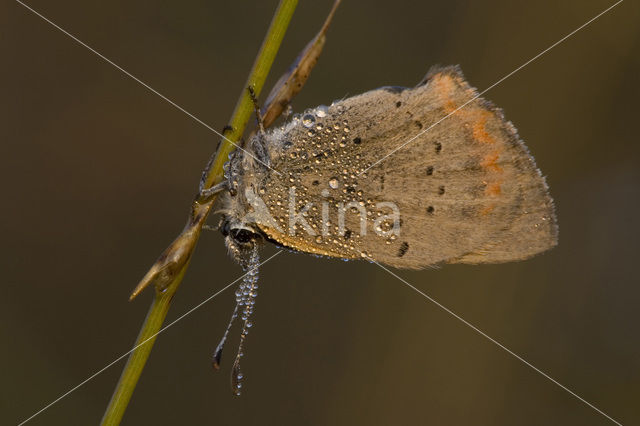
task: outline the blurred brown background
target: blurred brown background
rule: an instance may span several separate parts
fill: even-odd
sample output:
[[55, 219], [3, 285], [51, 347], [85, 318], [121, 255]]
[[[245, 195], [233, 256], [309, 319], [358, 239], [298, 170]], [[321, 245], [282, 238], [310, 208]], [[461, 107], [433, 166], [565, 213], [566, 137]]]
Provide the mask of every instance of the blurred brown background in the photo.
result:
[[[17, 424], [131, 348], [150, 303], [151, 292], [129, 304], [128, 293], [182, 227], [203, 166], [219, 141], [215, 135], [14, 1], [0, 5], [2, 112], [0, 117], [3, 201], [0, 220], [2, 288], [0, 300], [1, 375], [0, 424]], [[240, 399], [230, 394], [228, 374], [238, 332], [233, 332], [221, 373], [212, 371], [209, 359], [233, 308], [233, 291], [224, 293], [160, 335], [122, 424], [386, 425], [409, 424], [458, 425], [607, 425], [613, 423], [374, 265], [284, 253], [261, 270], [261, 291], [244, 361], [245, 391]], [[640, 6], [627, 0], [622, 4], [485, 95], [506, 110], [546, 175], [556, 202], [560, 228], [560, 246], [526, 262], [486, 266], [450, 266], [417, 272], [395, 272], [623, 424], [640, 424], [640, 291], [636, 258], [640, 248], [640, 147], [637, 135], [640, 64]], [[460, 64], [472, 85], [484, 89], [612, 4], [606, 0], [515, 2], [506, 0], [425, 2], [345, 1], [337, 15], [322, 59], [293, 107], [296, 111], [384, 85], [414, 85], [433, 64]], [[30, 0], [28, 4], [218, 130], [226, 124], [278, 1], [96, 2]], [[174, 319], [242, 274], [227, 256], [219, 233], [205, 233], [168, 317]], [[121, 361], [34, 419], [30, 425], [98, 424], [125, 361]], [[320, 26], [330, 6], [330, 1], [301, 1], [269, 81], [270, 87]]]

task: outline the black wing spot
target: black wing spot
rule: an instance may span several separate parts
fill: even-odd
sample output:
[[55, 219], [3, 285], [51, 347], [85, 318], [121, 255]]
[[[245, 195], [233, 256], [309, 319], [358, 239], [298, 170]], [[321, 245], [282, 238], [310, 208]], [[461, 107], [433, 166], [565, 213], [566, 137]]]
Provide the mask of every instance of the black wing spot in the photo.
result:
[[318, 180], [314, 180], [312, 183], [312, 185], [317, 186], [319, 185], [319, 181]]
[[409, 249], [409, 245], [407, 242], [403, 242], [399, 248], [397, 256], [400, 257], [404, 256], [408, 250]]
[[428, 166], [426, 170], [426, 174], [427, 176], [431, 176], [433, 174], [434, 168], [433, 166]]
[[396, 107], [400, 108], [399, 107], [403, 104], [401, 103], [403, 102], [400, 101], [396, 102]]
[[440, 185], [442, 186], [439, 186], [438, 191], [438, 195], [443, 195], [445, 193], [445, 189], [444, 185]]
[[439, 154], [441, 152], [442, 148], [442, 144], [440, 142], [436, 141], [435, 143], [434, 141], [435, 146], [435, 150], [436, 154]]
[[352, 233], [352, 231], [348, 229], [347, 229], [344, 234], [344, 239], [347, 240], [351, 237]]
[[360, 144], [361, 142], [361, 138], [359, 137], [357, 137], [353, 139], [354, 144]]
[[433, 206], [428, 206], [426, 210], [427, 213], [431, 215], [432, 214], [433, 214], [435, 209], [434, 208]]
[[415, 120], [414, 123], [414, 124], [418, 129], [422, 129], [423, 128], [423, 124], [419, 121]]

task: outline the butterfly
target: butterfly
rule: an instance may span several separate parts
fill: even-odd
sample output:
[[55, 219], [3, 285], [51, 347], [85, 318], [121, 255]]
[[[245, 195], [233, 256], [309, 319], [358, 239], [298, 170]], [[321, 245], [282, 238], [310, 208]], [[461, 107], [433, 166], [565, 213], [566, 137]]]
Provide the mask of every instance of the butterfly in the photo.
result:
[[[230, 253], [249, 273], [236, 293], [237, 304], [229, 326], [239, 314], [245, 322], [234, 368], [234, 390], [239, 394], [241, 385], [239, 363], [257, 288], [258, 247], [266, 241], [299, 252], [344, 259], [363, 259], [397, 268], [418, 269], [442, 263], [498, 263], [525, 259], [557, 245], [558, 229], [553, 202], [544, 178], [513, 125], [505, 119], [502, 111], [483, 98], [469, 85], [458, 67], [434, 67], [415, 88], [383, 87], [296, 115], [281, 127], [256, 133], [241, 150], [234, 151], [225, 167], [225, 180], [214, 191], [220, 191], [221, 230]], [[219, 363], [228, 328], [215, 354], [214, 365]]]

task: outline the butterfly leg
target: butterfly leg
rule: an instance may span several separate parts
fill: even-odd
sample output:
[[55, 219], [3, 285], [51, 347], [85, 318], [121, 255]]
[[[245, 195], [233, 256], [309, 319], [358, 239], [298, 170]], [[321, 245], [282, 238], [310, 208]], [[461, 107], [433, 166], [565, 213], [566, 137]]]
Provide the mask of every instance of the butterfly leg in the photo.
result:
[[209, 188], [204, 188], [202, 182], [201, 183], [199, 189], [198, 200], [202, 202], [206, 202], [210, 200], [214, 196], [223, 191], [228, 189], [228, 182], [229, 181], [225, 180]]
[[258, 131], [256, 136], [252, 137], [250, 142], [252, 146], [251, 147], [255, 155], [261, 163], [268, 166], [270, 164], [270, 160], [265, 143], [265, 130], [264, 119], [254, 90], [252, 86], [248, 86], [248, 91], [254, 106], [254, 108], [258, 124]]
[[260, 135], [263, 135], [265, 132], [264, 122], [263, 118], [254, 89], [252, 86], [248, 86], [247, 90], [251, 99], [253, 103], [254, 108], [259, 127]]

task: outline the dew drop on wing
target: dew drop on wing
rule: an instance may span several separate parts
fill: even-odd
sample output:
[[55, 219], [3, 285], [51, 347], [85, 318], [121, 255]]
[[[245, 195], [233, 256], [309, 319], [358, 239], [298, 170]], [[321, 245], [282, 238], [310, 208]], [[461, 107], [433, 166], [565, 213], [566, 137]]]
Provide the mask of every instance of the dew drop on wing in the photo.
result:
[[316, 107], [315, 111], [317, 117], [322, 118], [326, 116], [328, 112], [328, 107], [324, 105], [319, 105], [321, 106]]
[[311, 128], [314, 124], [315, 122], [315, 118], [312, 114], [306, 113], [302, 118], [302, 122], [303, 126], [307, 128]]

